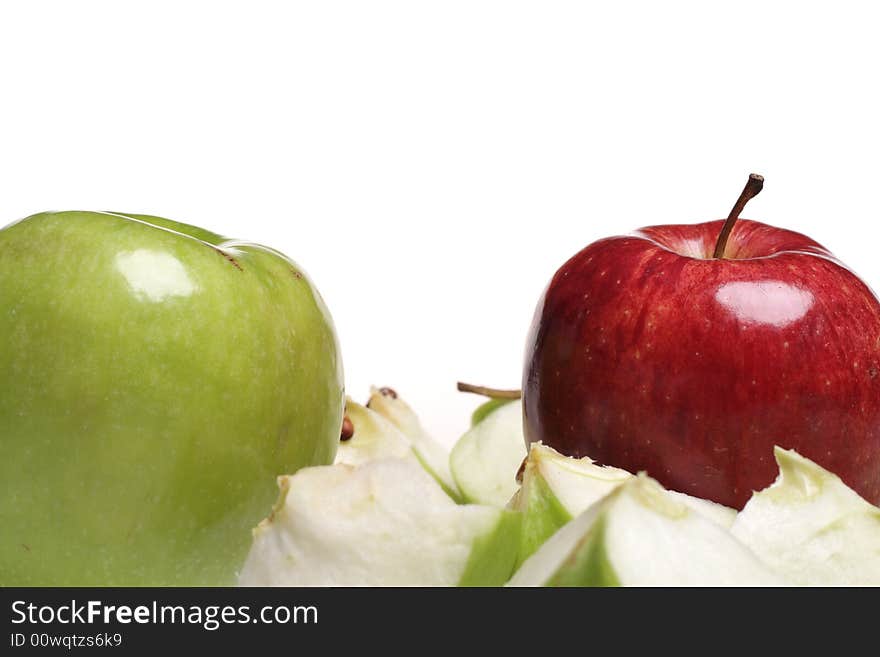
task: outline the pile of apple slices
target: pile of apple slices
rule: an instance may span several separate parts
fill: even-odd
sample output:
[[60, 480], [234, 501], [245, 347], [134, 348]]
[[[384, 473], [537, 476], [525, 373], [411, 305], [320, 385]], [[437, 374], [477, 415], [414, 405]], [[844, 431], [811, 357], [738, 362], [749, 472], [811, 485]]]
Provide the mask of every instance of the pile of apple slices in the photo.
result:
[[269, 517], [259, 524], [238, 582], [245, 586], [647, 586], [880, 585], [880, 509], [863, 500], [836, 476], [794, 452], [776, 448], [779, 477], [769, 488], [755, 493], [741, 512], [664, 488], [647, 476], [564, 456], [538, 443], [526, 453], [519, 402], [490, 402], [475, 412], [472, 425], [449, 454], [426, 433], [414, 411], [390, 389], [374, 390], [366, 407], [349, 400], [345, 410], [355, 430], [350, 439], [341, 443], [334, 465], [308, 468], [278, 479], [281, 494]]

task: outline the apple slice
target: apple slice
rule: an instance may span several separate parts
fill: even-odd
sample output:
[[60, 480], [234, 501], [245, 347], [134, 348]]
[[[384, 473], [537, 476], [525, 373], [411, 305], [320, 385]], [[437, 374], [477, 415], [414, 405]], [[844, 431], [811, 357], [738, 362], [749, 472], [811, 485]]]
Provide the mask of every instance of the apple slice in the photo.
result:
[[[437, 481], [446, 493], [455, 501], [460, 501], [461, 497], [449, 472], [443, 470], [443, 462], [448, 463], [448, 456], [440, 445], [430, 445], [431, 439], [423, 431], [413, 439], [413, 425], [421, 427], [411, 409], [400, 400], [393, 406], [382, 402], [385, 398], [380, 393], [371, 396], [368, 408], [347, 397], [345, 407], [345, 414], [352, 424], [353, 434], [349, 439], [340, 442], [335, 460], [337, 464], [359, 465], [374, 460], [389, 458], [411, 458], [423, 466]], [[406, 434], [401, 426], [395, 423], [390, 416], [394, 417], [409, 430]]]
[[388, 420], [408, 438], [414, 453], [425, 469], [434, 476], [448, 494], [457, 500], [461, 497], [450, 469], [450, 455], [448, 450], [427, 433], [417, 415], [407, 403], [391, 388], [373, 388], [366, 406]]
[[486, 414], [461, 437], [453, 448], [450, 457], [451, 472], [465, 501], [504, 507], [519, 488], [516, 479], [517, 472], [526, 456], [526, 449], [522, 426], [522, 407], [520, 401], [512, 401], [505, 404], [497, 405]]
[[536, 552], [528, 558], [508, 584], [512, 586], [691, 586], [771, 585], [784, 583], [722, 527], [692, 509], [644, 474], [626, 479], [607, 495], [557, 532]]
[[724, 528], [729, 530], [735, 521], [737, 516], [737, 510], [715, 502], [676, 491], [666, 490], [669, 494], [680, 501], [693, 510]]
[[[520, 559], [525, 559], [539, 548], [554, 532], [625, 482], [633, 477], [631, 473], [618, 468], [596, 465], [590, 458], [577, 459], [560, 454], [552, 448], [538, 443], [532, 443], [523, 473], [523, 484], [510, 506], [523, 512], [523, 526]], [[731, 526], [736, 514], [734, 510], [712, 502], [667, 490], [667, 494], [725, 528]]]
[[492, 398], [483, 403], [474, 410], [471, 416], [471, 426], [474, 426], [478, 424], [490, 414], [499, 408], [507, 404], [511, 403], [512, 399], [496, 398]]
[[374, 411], [354, 401], [350, 398], [346, 398], [345, 407], [345, 416], [352, 422], [353, 434], [349, 439], [340, 442], [335, 459], [335, 464], [360, 465], [375, 460], [390, 458], [406, 458], [415, 457], [410, 441], [394, 424]]
[[521, 537], [520, 559], [524, 560], [533, 553], [555, 532], [593, 504], [609, 494], [632, 475], [626, 471], [611, 467], [596, 466], [590, 458], [577, 459], [561, 455], [553, 449], [538, 443], [532, 443], [522, 477], [522, 485], [510, 505], [523, 513], [523, 527]]
[[840, 478], [795, 452], [776, 447], [775, 457], [779, 467], [778, 479], [767, 488], [754, 494], [737, 518], [731, 530], [732, 534], [749, 547], [767, 564], [794, 582], [799, 584], [836, 586], [853, 585], [880, 585], [880, 508], [871, 505], [843, 483]]
[[409, 459], [370, 460], [358, 466], [342, 464], [308, 468], [278, 479], [281, 495], [272, 513], [255, 528], [252, 546], [238, 581], [243, 586], [401, 586], [502, 585], [514, 570], [519, 530], [519, 513], [487, 506], [456, 504], [418, 463]]

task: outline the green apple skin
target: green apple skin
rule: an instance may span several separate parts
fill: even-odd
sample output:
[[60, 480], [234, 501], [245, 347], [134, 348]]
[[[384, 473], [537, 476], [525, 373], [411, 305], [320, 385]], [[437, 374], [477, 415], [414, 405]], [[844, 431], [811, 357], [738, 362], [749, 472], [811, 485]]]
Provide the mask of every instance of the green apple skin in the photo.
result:
[[0, 559], [0, 586], [135, 585], [232, 585], [252, 539], [250, 531], [275, 501], [275, 476], [307, 466], [332, 463], [338, 442], [344, 399], [341, 357], [331, 317], [312, 283], [292, 260], [261, 245], [227, 240], [208, 231], [156, 217], [94, 212], [63, 212], [34, 215], [0, 230]]
[[504, 399], [490, 399], [482, 404], [473, 411], [471, 418], [471, 427], [475, 426], [484, 420], [488, 416], [496, 410], [503, 406], [512, 402], [514, 400]]

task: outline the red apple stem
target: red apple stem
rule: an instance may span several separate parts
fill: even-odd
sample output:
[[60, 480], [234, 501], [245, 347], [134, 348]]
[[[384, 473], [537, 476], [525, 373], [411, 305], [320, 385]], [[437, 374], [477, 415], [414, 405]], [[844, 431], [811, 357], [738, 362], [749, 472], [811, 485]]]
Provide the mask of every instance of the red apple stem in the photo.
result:
[[750, 199], [759, 194], [763, 187], [764, 180], [763, 176], [754, 173], [749, 175], [748, 180], [739, 197], [733, 207], [720, 232], [712, 258], [719, 259], [724, 258], [724, 254], [728, 239], [737, 220], [740, 214]]
[[506, 399], [513, 400], [520, 399], [522, 395], [521, 390], [507, 390], [491, 388], [462, 382], [458, 382], [457, 387], [458, 391], [476, 394], [493, 399]]

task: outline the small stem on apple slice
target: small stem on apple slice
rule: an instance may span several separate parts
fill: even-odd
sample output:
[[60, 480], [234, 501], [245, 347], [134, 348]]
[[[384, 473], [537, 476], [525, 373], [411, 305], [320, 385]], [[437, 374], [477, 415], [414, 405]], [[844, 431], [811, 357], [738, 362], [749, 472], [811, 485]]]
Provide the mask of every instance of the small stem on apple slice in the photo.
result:
[[472, 393], [484, 396], [493, 399], [504, 399], [515, 400], [521, 398], [521, 390], [508, 390], [496, 389], [462, 382], [458, 382], [457, 387], [458, 391]]
[[761, 192], [763, 186], [764, 178], [760, 175], [752, 173], [750, 176], [743, 190], [732, 209], [720, 232], [713, 255], [715, 259], [723, 259], [728, 239], [737, 220], [740, 214], [749, 200]]

